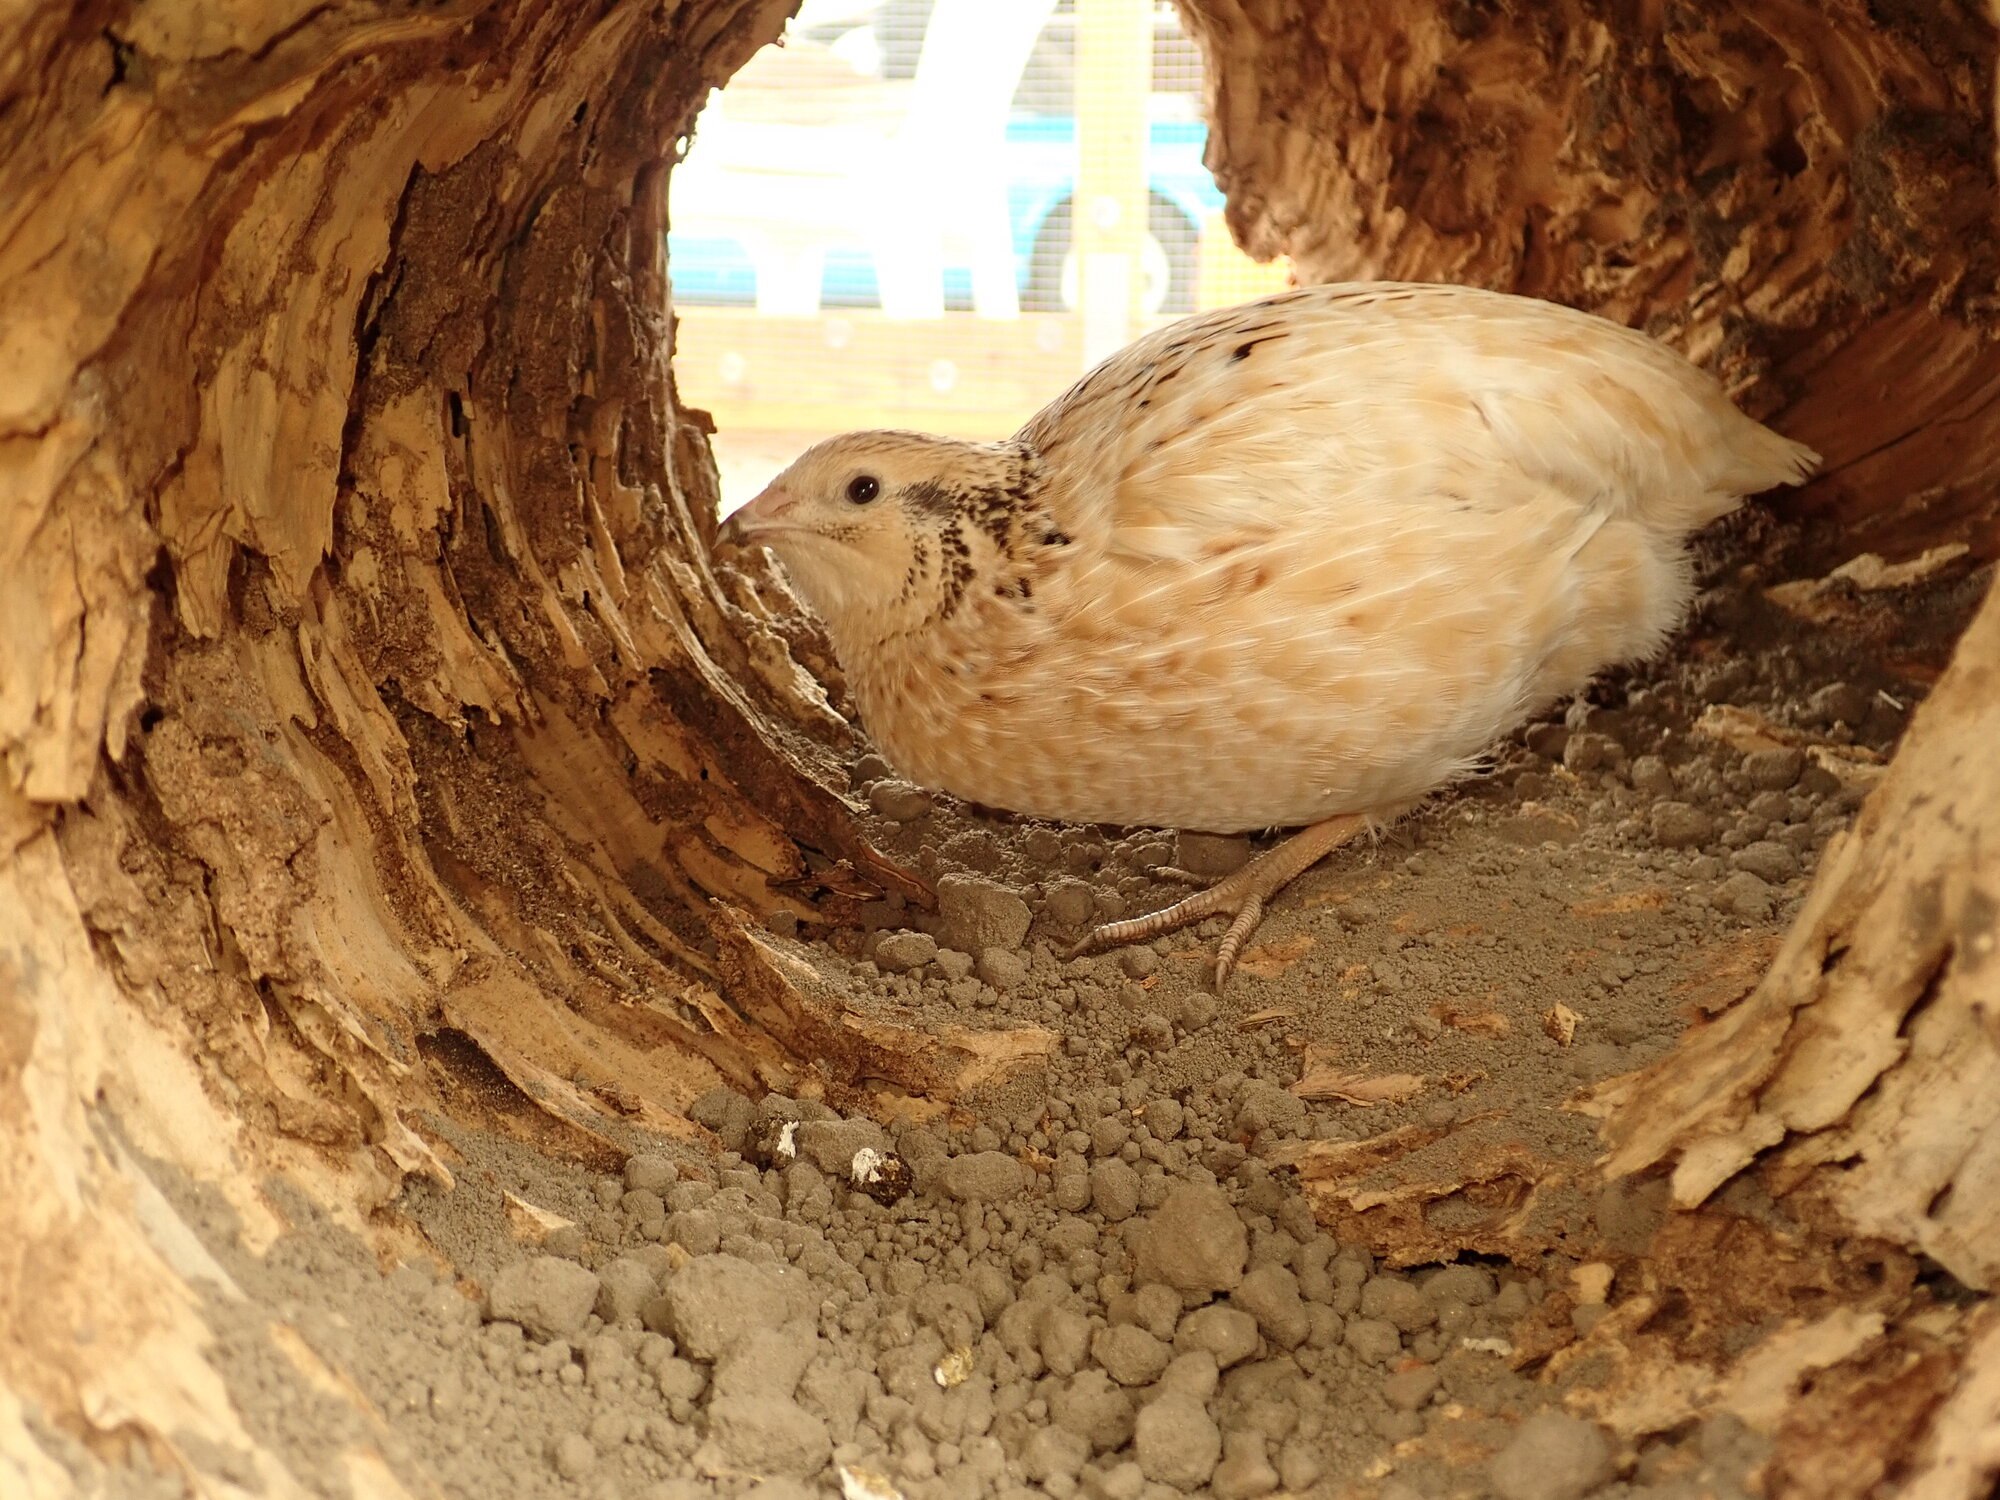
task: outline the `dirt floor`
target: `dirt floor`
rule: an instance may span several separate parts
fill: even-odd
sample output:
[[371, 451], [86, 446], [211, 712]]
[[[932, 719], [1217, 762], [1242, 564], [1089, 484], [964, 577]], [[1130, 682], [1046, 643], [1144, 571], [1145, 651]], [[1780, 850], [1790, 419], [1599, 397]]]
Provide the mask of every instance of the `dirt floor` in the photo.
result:
[[[1339, 852], [1284, 893], [1222, 996], [1203, 980], [1213, 929], [1071, 963], [1059, 956], [1090, 923], [1149, 909], [1181, 893], [1149, 873], [1165, 862], [1218, 874], [1249, 855], [1249, 841], [1061, 828], [978, 814], [902, 784], [873, 756], [854, 767], [881, 845], [942, 884], [937, 915], [881, 903], [868, 930], [772, 936], [862, 1012], [932, 1029], [991, 1059], [990, 1078], [948, 1107], [887, 1090], [845, 1117], [818, 1100], [713, 1094], [693, 1109], [714, 1142], [633, 1139], [621, 1171], [593, 1170], [442, 1118], [426, 1121], [456, 1184], [410, 1183], [374, 1251], [274, 1185], [293, 1232], [253, 1255], [222, 1208], [159, 1176], [211, 1255], [213, 1361], [254, 1432], [324, 1496], [395, 1493], [331, 1456], [361, 1440], [412, 1495], [678, 1500], [707, 1496], [1164, 1500], [1179, 1496], [1688, 1500], [1744, 1494], [1773, 1450], [1750, 1411], [1649, 1425], [1618, 1406], [1619, 1351], [1644, 1328], [1713, 1363], [1754, 1345], [1801, 1296], [1804, 1279], [1750, 1272], [1755, 1254], [1810, 1270], [1816, 1301], [1900, 1311], [1952, 1295], [1935, 1274], [1843, 1278], [1856, 1255], [1779, 1216], [1752, 1180], [1729, 1188], [1721, 1212], [1745, 1249], [1677, 1283], [1662, 1183], [1598, 1184], [1590, 1087], [1659, 1058], [1682, 1030], [1748, 992], [1985, 582], [1950, 562], [1918, 587], [1870, 589], [1876, 574], [1782, 592], [1782, 538], [1722, 537], [1702, 611], [1664, 661], [1606, 681], [1496, 750], [1493, 767], [1371, 843]], [[380, 1418], [354, 1434], [319, 1389], [358, 1386]], [[204, 1480], [257, 1488], [239, 1454], [204, 1458]], [[82, 1482], [133, 1488], [52, 1432]]]

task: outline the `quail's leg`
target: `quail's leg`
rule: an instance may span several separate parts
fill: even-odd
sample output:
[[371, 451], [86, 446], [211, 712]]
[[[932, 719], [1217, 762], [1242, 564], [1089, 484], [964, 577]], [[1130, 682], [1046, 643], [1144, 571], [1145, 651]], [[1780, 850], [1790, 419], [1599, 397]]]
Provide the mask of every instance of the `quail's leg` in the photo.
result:
[[1245, 941], [1259, 924], [1267, 901], [1322, 857], [1367, 828], [1370, 820], [1366, 815], [1343, 815], [1314, 824], [1210, 887], [1152, 914], [1099, 926], [1071, 951], [1071, 958], [1150, 939], [1181, 928], [1212, 915], [1226, 914], [1234, 918], [1217, 947], [1214, 978], [1218, 991], [1225, 982]]

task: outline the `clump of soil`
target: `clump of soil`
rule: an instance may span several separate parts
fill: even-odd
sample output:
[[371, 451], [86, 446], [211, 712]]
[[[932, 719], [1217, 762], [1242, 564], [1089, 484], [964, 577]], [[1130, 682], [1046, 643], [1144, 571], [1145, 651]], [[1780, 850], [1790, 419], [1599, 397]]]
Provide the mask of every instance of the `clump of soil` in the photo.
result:
[[[1597, 1183], [1590, 1086], [1658, 1058], [1682, 1029], [1746, 994], [1900, 731], [1949, 635], [1903, 645], [1896, 672], [1838, 629], [1801, 625], [1738, 586], [1664, 662], [1607, 682], [1497, 750], [1492, 769], [1371, 842], [1340, 851], [1282, 895], [1224, 995], [1204, 981], [1214, 927], [1079, 961], [1062, 956], [1088, 926], [1173, 900], [1162, 864], [1220, 874], [1249, 856], [1249, 841], [1055, 827], [977, 813], [902, 784], [872, 755], [854, 767], [881, 844], [940, 884], [938, 912], [882, 901], [861, 929], [772, 936], [862, 1010], [936, 1032], [1012, 1032], [1012, 1063], [954, 1100], [706, 1096], [691, 1111], [706, 1140], [637, 1140], [620, 1171], [595, 1170], [441, 1118], [426, 1123], [456, 1182], [412, 1181], [391, 1211], [418, 1252], [391, 1266], [275, 1187], [294, 1230], [259, 1256], [242, 1247], [227, 1213], [161, 1176], [217, 1262], [213, 1360], [254, 1432], [320, 1495], [373, 1493], [330, 1454], [371, 1445], [412, 1493], [609, 1500], [905, 1496], [909, 1500], [1172, 1500], [1185, 1495], [1565, 1500], [1743, 1494], [1771, 1445], [1733, 1416], [1622, 1434], [1577, 1415], [1611, 1371], [1591, 1336], [1619, 1311], [1668, 1214], [1660, 1182]], [[1748, 1347], [1766, 1313], [1751, 1295], [1694, 1316], [1717, 1352]], [[1722, 1208], [1777, 1242], [1806, 1238], [1746, 1181]], [[314, 1388], [351, 1380], [380, 1416], [356, 1434]], [[95, 1461], [49, 1436], [81, 1476]], [[245, 1482], [217, 1452], [209, 1476]]]

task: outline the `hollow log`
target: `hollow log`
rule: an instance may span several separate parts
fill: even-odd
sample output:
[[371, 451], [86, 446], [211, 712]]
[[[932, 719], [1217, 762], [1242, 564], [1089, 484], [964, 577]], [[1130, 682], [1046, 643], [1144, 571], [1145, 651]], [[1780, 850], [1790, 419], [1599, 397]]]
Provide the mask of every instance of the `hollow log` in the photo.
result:
[[[136, 1163], [164, 1160], [227, 1201], [253, 1244], [278, 1231], [258, 1184], [280, 1173], [337, 1219], [358, 1225], [411, 1174], [450, 1175], [418, 1126], [422, 1110], [485, 1112], [548, 1151], [610, 1159], [625, 1127], [687, 1133], [686, 1104], [715, 1083], [836, 1093], [871, 1075], [948, 1093], [955, 1060], [796, 981], [750, 919], [837, 923], [882, 894], [927, 895], [858, 836], [843, 791], [854, 736], [813, 676], [825, 648], [779, 583], [710, 569], [715, 483], [702, 417], [676, 399], [663, 234], [670, 167], [704, 97], [782, 26], [780, 0], [316, 6], [105, 3], [0, 14], [0, 836], [0, 1491], [67, 1494], [30, 1409], [108, 1458], [204, 1438], [252, 1455], [265, 1494], [305, 1491], [247, 1432], [200, 1353], [200, 1303], [228, 1287]], [[1512, 6], [1399, 0], [1300, 8], [1185, 0], [1210, 66], [1211, 159], [1245, 248], [1289, 255], [1299, 276], [1467, 280], [1577, 303], [1650, 329], [1716, 370], [1751, 408], [1829, 455], [1826, 476], [1785, 505], [1822, 561], [1957, 541], [2000, 555], [2000, 402], [1991, 25], [1969, 5]], [[1687, 1041], [1674, 1092], [1607, 1093], [1614, 1172], [1667, 1163], [1690, 1214], [1722, 1177], [1755, 1163], [1837, 1225], [1932, 1255], [1969, 1286], [1994, 1288], [1991, 1076], [1997, 787], [1988, 764], [2000, 615], [1992, 601], [1756, 997]], [[1989, 1317], [1950, 1349], [1917, 1416], [1882, 1441], [1915, 1494], [1970, 1497], [1999, 1464], [2000, 1330]], [[1859, 1378], [1806, 1414], [1833, 1428], [1876, 1388]], [[1805, 1437], [1773, 1493], [1822, 1494]]]

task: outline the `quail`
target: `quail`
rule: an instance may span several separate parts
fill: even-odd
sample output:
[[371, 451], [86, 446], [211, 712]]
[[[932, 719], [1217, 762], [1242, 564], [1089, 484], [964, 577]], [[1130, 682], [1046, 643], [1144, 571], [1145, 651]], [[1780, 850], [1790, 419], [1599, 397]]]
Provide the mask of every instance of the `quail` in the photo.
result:
[[1329, 851], [1473, 769], [1494, 740], [1604, 667], [1659, 651], [1693, 592], [1687, 535], [1765, 489], [1806, 480], [1819, 456], [1742, 414], [1711, 376], [1640, 332], [1540, 300], [1457, 286], [1361, 282], [1300, 289], [1180, 321], [1140, 339], [1097, 367], [1005, 441], [981, 443], [900, 431], [859, 431], [815, 444], [724, 525], [727, 536], [768, 547], [827, 629], [866, 729], [895, 768], [918, 785], [1041, 819], [1224, 832], [1304, 827], [1224, 880], [1153, 914], [1098, 927], [1078, 952], [1138, 941], [1216, 914], [1231, 917], [1213, 971], [1220, 986], [1272, 895]]

